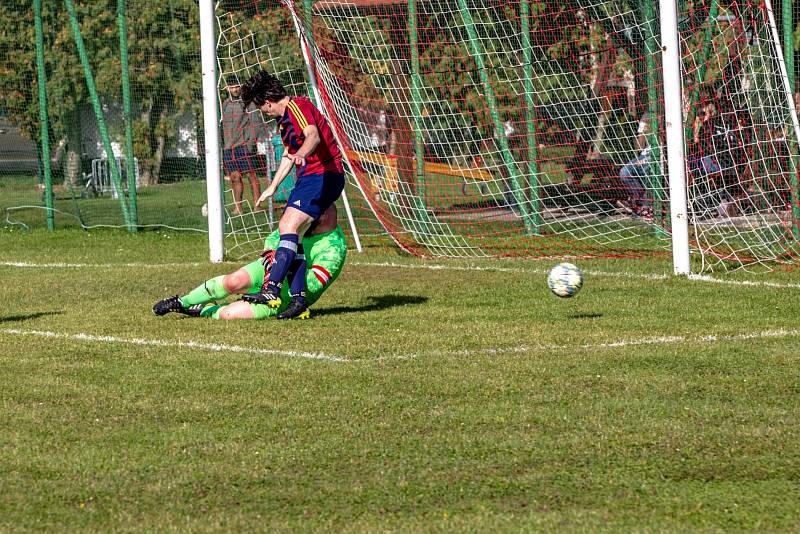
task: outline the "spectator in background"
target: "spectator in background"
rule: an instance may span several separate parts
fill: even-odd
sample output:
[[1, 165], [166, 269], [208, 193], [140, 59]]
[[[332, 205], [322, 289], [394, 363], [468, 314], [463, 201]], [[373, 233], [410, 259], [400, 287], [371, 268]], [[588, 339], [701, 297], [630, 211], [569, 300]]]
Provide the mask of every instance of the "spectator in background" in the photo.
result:
[[652, 208], [646, 197], [646, 190], [643, 180], [651, 173], [651, 149], [647, 137], [650, 126], [648, 113], [644, 113], [640, 119], [637, 130], [637, 136], [635, 141], [636, 149], [640, 153], [624, 165], [619, 173], [620, 179], [628, 195], [628, 199], [618, 201], [616, 205], [626, 212], [648, 218], [652, 218]]
[[389, 134], [387, 114], [385, 110], [381, 110], [378, 116], [377, 123], [372, 133], [372, 144], [376, 147], [377, 151], [384, 154], [388, 154], [389, 144]]
[[256, 140], [256, 120], [260, 121], [259, 115], [255, 113], [248, 113], [242, 103], [240, 96], [241, 89], [240, 84], [234, 76], [226, 79], [229, 96], [222, 104], [221, 113], [223, 132], [223, 163], [226, 181], [230, 181], [234, 199], [234, 214], [242, 215], [243, 175], [247, 176], [252, 190], [254, 204], [261, 194], [260, 184], [256, 175], [253, 157], [253, 146]]
[[714, 139], [717, 134], [716, 130], [722, 126], [719, 121], [716, 102], [707, 100], [696, 117], [693, 126], [693, 142], [694, 148], [693, 152], [694, 156], [688, 162], [690, 171], [695, 171], [700, 170], [705, 174], [719, 172], [721, 168], [717, 161], [715, 147]]
[[750, 126], [745, 119], [745, 115], [736, 113], [730, 100], [723, 95], [712, 94], [701, 100], [702, 107], [693, 124], [693, 156], [689, 158], [688, 167], [691, 173], [690, 186], [693, 190], [693, 208], [698, 217], [733, 216], [738, 210], [734, 199], [742, 195], [740, 179], [747, 175], [747, 156], [745, 152], [745, 135], [749, 132]]

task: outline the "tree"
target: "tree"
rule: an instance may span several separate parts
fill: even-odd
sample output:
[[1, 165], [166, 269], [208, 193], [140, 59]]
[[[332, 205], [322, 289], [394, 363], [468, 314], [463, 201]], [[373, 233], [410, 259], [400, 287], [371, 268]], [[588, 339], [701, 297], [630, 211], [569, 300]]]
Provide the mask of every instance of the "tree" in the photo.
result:
[[[137, 0], [127, 3], [127, 14], [129, 38], [129, 71], [134, 111], [134, 144], [145, 184], [157, 184], [165, 150], [176, 133], [175, 119], [189, 109], [199, 117], [201, 87], [199, 52], [198, 7], [192, 0], [168, 0], [162, 3]], [[66, 139], [65, 177], [74, 184], [81, 168], [81, 109], [89, 103], [85, 80], [64, 3], [43, 1], [43, 22], [48, 101], [53, 139]], [[4, 0], [0, 7], [0, 94], [7, 116], [27, 137], [38, 140], [39, 130], [33, 14], [29, 0]], [[117, 1], [108, 0], [75, 6], [99, 94], [106, 105], [121, 100], [119, 40], [116, 15]], [[110, 134], [119, 140], [124, 135], [123, 124], [109, 124]]]

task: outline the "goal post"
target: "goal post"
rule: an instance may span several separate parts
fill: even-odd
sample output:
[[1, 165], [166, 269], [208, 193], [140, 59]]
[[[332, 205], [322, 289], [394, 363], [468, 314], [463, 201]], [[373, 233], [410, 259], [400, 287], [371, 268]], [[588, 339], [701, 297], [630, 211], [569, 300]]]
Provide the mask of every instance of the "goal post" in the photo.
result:
[[677, 275], [690, 275], [690, 256], [686, 186], [684, 136], [682, 109], [682, 94], [680, 52], [677, 19], [677, 5], [675, 0], [659, 0], [662, 50], [662, 65], [667, 156], [670, 205], [673, 272]]
[[217, 62], [215, 29], [216, 21], [213, 0], [200, 0], [201, 61], [202, 67], [203, 106], [205, 152], [205, 168], [206, 178], [209, 255], [210, 261], [215, 263], [222, 262], [224, 258], [224, 243], [222, 198], [220, 168], [221, 161], [218, 125], [219, 121], [217, 79]]

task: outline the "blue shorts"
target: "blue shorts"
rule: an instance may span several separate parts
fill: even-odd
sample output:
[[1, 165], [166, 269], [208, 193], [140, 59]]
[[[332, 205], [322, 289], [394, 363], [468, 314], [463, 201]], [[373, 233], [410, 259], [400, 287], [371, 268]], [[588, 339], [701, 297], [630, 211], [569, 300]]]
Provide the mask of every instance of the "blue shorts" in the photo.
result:
[[239, 145], [230, 149], [224, 149], [223, 154], [223, 162], [226, 175], [237, 171], [241, 173], [249, 173], [255, 171], [252, 160], [251, 161], [252, 156], [247, 147], [243, 145]]
[[344, 188], [344, 173], [326, 172], [321, 174], [304, 175], [298, 180], [287, 201], [286, 208], [291, 207], [299, 210], [316, 220], [338, 199]]

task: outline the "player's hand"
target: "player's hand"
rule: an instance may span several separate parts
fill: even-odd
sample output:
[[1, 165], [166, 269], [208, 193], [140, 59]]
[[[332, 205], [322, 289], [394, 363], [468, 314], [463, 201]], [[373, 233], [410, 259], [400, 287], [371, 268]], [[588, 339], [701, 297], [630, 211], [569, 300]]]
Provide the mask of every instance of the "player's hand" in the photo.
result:
[[291, 154], [287, 157], [292, 160], [296, 166], [301, 167], [307, 164], [306, 163], [305, 157], [297, 154]]
[[255, 206], [258, 207], [269, 198], [275, 194], [275, 189], [271, 184], [260, 196], [255, 203]]

